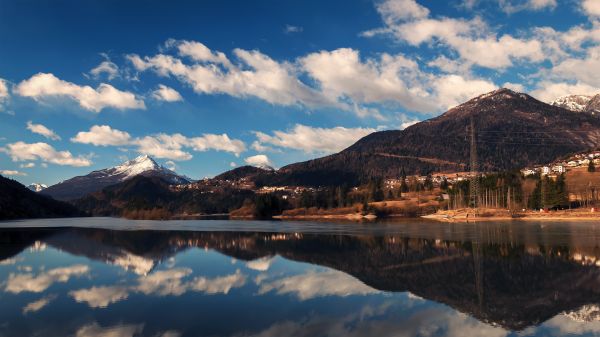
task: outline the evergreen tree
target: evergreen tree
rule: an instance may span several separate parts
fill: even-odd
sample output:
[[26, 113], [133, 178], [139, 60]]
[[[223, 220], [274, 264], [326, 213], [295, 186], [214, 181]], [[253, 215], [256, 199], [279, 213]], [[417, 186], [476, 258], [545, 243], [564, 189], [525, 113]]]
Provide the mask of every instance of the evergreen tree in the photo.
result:
[[431, 174], [428, 174], [424, 182], [424, 188], [429, 191], [433, 190], [433, 182]]
[[595, 165], [593, 160], [590, 160], [588, 166], [588, 172], [595, 172]]
[[447, 191], [449, 186], [448, 182], [446, 178], [447, 177], [444, 177], [440, 185], [440, 188], [445, 191]]

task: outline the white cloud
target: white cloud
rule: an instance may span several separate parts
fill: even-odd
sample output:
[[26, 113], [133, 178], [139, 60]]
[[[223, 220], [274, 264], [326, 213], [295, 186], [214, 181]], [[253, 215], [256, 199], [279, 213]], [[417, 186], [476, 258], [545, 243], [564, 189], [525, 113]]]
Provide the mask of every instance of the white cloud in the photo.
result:
[[68, 151], [57, 151], [49, 144], [40, 142], [36, 143], [25, 143], [21, 141], [15, 143], [9, 144], [4, 148], [0, 148], [0, 151], [7, 153], [14, 162], [23, 161], [28, 161], [41, 160], [45, 162], [61, 165], [80, 167], [90, 166], [92, 163], [89, 159], [82, 156], [75, 157]]
[[107, 59], [91, 70], [90, 73], [91, 74], [93, 78], [98, 79], [102, 74], [106, 74], [108, 80], [111, 80], [115, 78], [119, 75], [119, 67], [114, 63]]
[[15, 274], [11, 273], [6, 283], [5, 291], [8, 292], [17, 294], [23, 292], [32, 292], [39, 293], [44, 291], [56, 282], [66, 283], [71, 277], [83, 276], [89, 272], [89, 266], [80, 264], [67, 267], [57, 268], [48, 270], [41, 273], [36, 276], [30, 273], [22, 274]]
[[400, 126], [400, 130], [403, 130], [407, 128], [420, 122], [419, 120], [412, 120], [414, 121], [409, 121], [403, 122]]
[[78, 302], [86, 302], [90, 308], [106, 308], [109, 304], [117, 302], [128, 297], [128, 292], [126, 287], [114, 286], [112, 287], [94, 287], [87, 289], [82, 289], [69, 292], [69, 295], [74, 298]]
[[32, 312], [36, 312], [40, 310], [49, 304], [55, 299], [56, 299], [56, 295], [49, 295], [47, 296], [42, 298], [36, 301], [30, 303], [25, 306], [22, 310], [23, 314], [31, 313]]
[[551, 75], [558, 78], [579, 81], [596, 87], [600, 87], [600, 78], [594, 74], [600, 72], [600, 46], [596, 46], [588, 49], [586, 55], [581, 58], [569, 58], [554, 66], [551, 70]]
[[[142, 58], [137, 55], [128, 55], [129, 59], [137, 70], [142, 71], [151, 69], [162, 76], [172, 76], [191, 86], [195, 92], [205, 94], [213, 94], [224, 93], [236, 97], [257, 97], [270, 103], [289, 106], [299, 104], [311, 107], [326, 105], [330, 105], [319, 92], [315, 91], [298, 80], [295, 76], [291, 65], [277, 62], [260, 52], [236, 49], [232, 52], [242, 64], [238, 66], [231, 65], [228, 59], [219, 57], [215, 61], [214, 53], [210, 50], [201, 53], [187, 52], [188, 56], [193, 55], [193, 59], [202, 62], [189, 65], [171, 55], [161, 54], [151, 57]], [[222, 64], [228, 64], [225, 68], [218, 66]]]
[[[428, 11], [420, 10], [417, 15], [392, 16], [392, 20], [385, 12], [380, 12], [386, 27], [365, 32], [361, 35], [369, 37], [379, 34], [390, 34], [400, 40], [416, 47], [426, 43], [430, 46], [437, 46], [438, 42], [455, 51], [463, 61], [483, 67], [494, 69], [502, 69], [512, 66], [514, 60], [538, 63], [546, 59], [541, 43], [535, 39], [519, 39], [507, 34], [499, 37], [492, 33], [487, 24], [477, 17], [471, 20], [448, 18], [429, 18]], [[388, 5], [392, 6], [399, 1], [386, 0], [378, 8]], [[418, 7], [422, 7], [413, 0], [400, 1]], [[537, 5], [541, 5], [541, 1], [535, 1]]]
[[289, 34], [296, 33], [300, 33], [303, 31], [303, 27], [291, 25], [287, 24], [284, 29], [284, 33]]
[[172, 102], [182, 101], [183, 99], [179, 92], [176, 91], [176, 90], [161, 84], [159, 84], [159, 87], [152, 94], [154, 98], [161, 101]]
[[266, 155], [262, 154], [258, 154], [260, 155], [256, 155], [245, 158], [245, 163], [252, 166], [261, 167], [271, 167], [272, 165], [269, 158]]
[[61, 137], [57, 135], [54, 131], [41, 124], [33, 124], [32, 121], [28, 121], [27, 124], [27, 129], [34, 133], [41, 135], [49, 139], [54, 140], [59, 140], [62, 138]]
[[385, 1], [381, 1], [376, 7], [386, 24], [392, 25], [400, 21], [403, 21], [409, 19], [419, 19], [427, 17], [429, 14], [429, 10], [419, 4], [414, 0], [389, 0]]
[[505, 82], [502, 86], [503, 88], [507, 88], [517, 92], [525, 92], [525, 88], [522, 84], [518, 83]]
[[187, 137], [178, 133], [169, 135], [162, 133], [136, 138], [131, 137], [129, 133], [112, 128], [106, 125], [95, 125], [90, 128], [90, 131], [82, 131], [70, 140], [75, 142], [100, 146], [135, 146], [137, 152], [149, 155], [158, 158], [176, 160], [189, 160], [193, 156], [184, 149], [189, 148], [195, 151], [202, 152], [212, 150], [228, 152], [232, 153], [237, 156], [246, 149], [245, 145], [242, 140], [232, 139], [226, 134], [206, 134], [196, 137]]
[[167, 165], [167, 168], [173, 171], [175, 171], [177, 169], [177, 165], [174, 161], [170, 160], [166, 162], [165, 161], [165, 165]]
[[5, 176], [27, 176], [27, 174], [26, 173], [15, 170], [0, 170], [0, 174], [4, 175]]
[[156, 158], [176, 160], [180, 161], [189, 160], [193, 157], [190, 153], [183, 150], [183, 147], [188, 144], [188, 138], [180, 134], [176, 134], [170, 135], [161, 133], [156, 135], [142, 137], [133, 141], [132, 144], [136, 144], [138, 152], [152, 156]]
[[332, 51], [323, 51], [307, 55], [299, 60], [302, 67], [308, 74], [318, 82], [324, 95], [332, 101], [342, 100], [348, 98], [357, 103], [373, 103], [396, 102], [411, 110], [420, 111], [430, 111], [436, 108], [423, 99], [427, 94], [424, 90], [414, 89], [414, 85], [419, 79], [420, 71], [417, 63], [401, 55], [392, 56], [384, 53], [379, 59], [368, 59], [364, 62], [360, 60], [359, 51], [347, 48], [343, 48]]
[[478, 95], [492, 91], [498, 88], [497, 86], [491, 82], [484, 80], [469, 80], [457, 75], [445, 75], [433, 80], [432, 84], [438, 102], [448, 109], [458, 105]]
[[241, 287], [245, 284], [246, 280], [246, 276], [242, 274], [238, 269], [236, 272], [232, 274], [220, 277], [210, 279], [203, 277], [198, 277], [191, 281], [188, 286], [191, 290], [196, 291], [202, 292], [208, 294], [228, 294], [231, 289]]
[[274, 259], [273, 257], [264, 257], [250, 261], [246, 263], [246, 266], [250, 269], [258, 271], [267, 271], [270, 267]]
[[121, 110], [130, 109], [145, 109], [145, 105], [143, 101], [136, 98], [135, 94], [128, 92], [119, 90], [108, 84], [101, 83], [96, 90], [89, 86], [82, 86], [62, 80], [50, 73], [38, 73], [30, 78], [19, 83], [15, 88], [15, 92], [21, 96], [32, 98], [37, 101], [52, 97], [67, 97], [77, 102], [83, 108], [90, 111], [99, 112], [106, 108], [113, 108]]
[[276, 147], [290, 149], [300, 150], [306, 153], [319, 153], [321, 154], [338, 152], [351, 145], [361, 138], [377, 130], [370, 128], [347, 128], [343, 127], [325, 128], [319, 128], [296, 124], [293, 129], [286, 131], [274, 131], [272, 136], [261, 132], [254, 132], [257, 138], [260, 146], [267, 144]]
[[234, 168], [238, 165], [234, 162], [230, 162], [229, 166], [233, 168]]
[[78, 329], [74, 337], [132, 337], [142, 333], [144, 325], [142, 324], [125, 324], [106, 327], [102, 327], [95, 322], [94, 323], [88, 324]]
[[195, 61], [204, 62], [211, 62], [229, 67], [232, 65], [229, 60], [225, 54], [221, 52], [214, 52], [200, 42], [182, 40], [184, 41], [178, 41], [173, 39], [169, 39], [166, 44], [167, 46], [176, 48], [181, 56], [188, 57]]
[[551, 102], [562, 96], [571, 95], [594, 95], [599, 93], [600, 89], [583, 83], [574, 83], [574, 84], [563, 82], [558, 82], [558, 83], [547, 81], [542, 81], [537, 84], [537, 88], [531, 92], [531, 95], [544, 102]]
[[31, 168], [35, 167], [35, 163], [31, 162], [30, 163], [20, 164], [19, 167], [22, 168]]
[[7, 101], [9, 97], [9, 93], [8, 86], [6, 80], [0, 78], [0, 108], [2, 108], [2, 105]]
[[228, 275], [211, 278], [201, 277], [196, 277], [188, 281], [184, 279], [192, 274], [192, 270], [188, 268], [174, 268], [176, 269], [161, 270], [138, 278], [136, 284], [129, 286], [124, 285], [95, 287], [73, 291], [68, 294], [78, 302], [82, 302], [93, 308], [105, 308], [111, 304], [128, 298], [130, 293], [142, 293], [146, 295], [163, 296], [179, 296], [189, 291], [200, 292], [207, 294], [226, 294], [232, 289], [242, 287], [246, 281], [246, 276], [238, 270], [234, 273]]
[[600, 16], [600, 3], [596, 0], [583, 0], [581, 3], [582, 8], [585, 13], [590, 16], [594, 16], [596, 17]]
[[557, 0], [535, 0], [517, 1], [516, 4], [514, 0], [500, 0], [499, 3], [501, 9], [506, 13], [510, 14], [525, 10], [537, 11], [544, 10], [554, 10], [557, 6]]
[[245, 145], [241, 140], [230, 139], [227, 134], [223, 134], [219, 135], [215, 134], [204, 134], [203, 136], [190, 138], [188, 140], [191, 147], [196, 151], [205, 151], [213, 149], [216, 150], [229, 152], [238, 155], [246, 150]]
[[129, 144], [131, 140], [131, 136], [126, 132], [114, 129], [107, 125], [93, 125], [89, 131], [84, 131], [78, 132], [76, 136], [70, 139], [73, 142], [87, 144], [91, 144], [97, 146], [120, 146]]
[[366, 295], [380, 292], [366, 285], [360, 281], [342, 272], [331, 270], [321, 272], [309, 271], [304, 274], [281, 278], [273, 281], [266, 282], [262, 282], [259, 291], [260, 295], [271, 291], [275, 291], [279, 294], [294, 294], [301, 300], [305, 300], [327, 296], [335, 296], [344, 297], [354, 295]]

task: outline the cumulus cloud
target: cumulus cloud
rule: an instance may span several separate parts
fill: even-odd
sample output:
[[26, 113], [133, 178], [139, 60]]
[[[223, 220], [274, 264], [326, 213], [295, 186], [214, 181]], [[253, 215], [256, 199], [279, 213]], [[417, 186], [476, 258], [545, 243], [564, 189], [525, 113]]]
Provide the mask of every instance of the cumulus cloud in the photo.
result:
[[54, 131], [41, 124], [33, 124], [32, 121], [28, 121], [27, 124], [27, 129], [34, 133], [44, 136], [46, 138], [53, 140], [59, 140], [62, 138], [61, 137], [57, 135]]
[[51, 145], [42, 142], [34, 143], [27, 143], [21, 141], [9, 144], [5, 147], [0, 149], [0, 151], [8, 154], [14, 162], [40, 160], [44, 162], [60, 165], [67, 166], [84, 167], [89, 166], [93, 163], [89, 159], [82, 156], [75, 157], [68, 151], [56, 151]]
[[4, 175], [5, 176], [27, 176], [27, 174], [26, 173], [15, 170], [0, 170], [0, 174]]
[[69, 295], [74, 298], [78, 302], [86, 302], [90, 308], [106, 308], [109, 304], [117, 302], [128, 297], [128, 292], [126, 287], [113, 286], [115, 287], [94, 287], [87, 289], [82, 289], [69, 292]]
[[524, 1], [504, 0], [500, 0], [499, 3], [500, 8], [506, 13], [510, 14], [526, 10], [536, 11], [545, 10], [554, 10], [557, 6], [557, 0], [528, 0]]
[[188, 160], [192, 158], [191, 154], [184, 149], [188, 148], [200, 152], [212, 150], [228, 152], [238, 155], [246, 150], [244, 142], [236, 139], [232, 139], [226, 134], [205, 134], [195, 137], [189, 137], [179, 134], [167, 134], [161, 133], [137, 138], [131, 137], [129, 133], [112, 128], [106, 125], [96, 125], [91, 127], [89, 131], [82, 131], [70, 140], [79, 143], [90, 144], [98, 146], [131, 146], [136, 147], [137, 152], [153, 156], [157, 158], [176, 160]]
[[327, 296], [335, 296], [344, 297], [354, 295], [365, 295], [377, 293], [379, 292], [356, 279], [342, 272], [331, 270], [319, 272], [309, 271], [304, 274], [296, 275], [266, 282], [262, 282], [259, 291], [260, 295], [271, 291], [275, 291], [279, 294], [294, 294], [301, 300], [305, 300]]
[[[420, 46], [426, 44], [433, 46], [438, 42], [457, 52], [461, 59], [475, 65], [492, 69], [502, 69], [512, 66], [514, 61], [527, 61], [538, 63], [546, 59], [541, 43], [534, 38], [526, 39], [516, 38], [507, 34], [499, 36], [490, 31], [488, 25], [479, 18], [469, 20], [449, 18], [431, 18], [428, 11], [423, 10], [414, 0], [386, 0], [377, 7], [397, 7], [400, 2], [403, 8], [410, 7], [421, 9], [409, 11], [406, 13], [418, 13], [418, 15], [392, 15], [390, 20], [390, 15], [380, 10], [385, 27], [365, 32], [361, 35], [368, 37], [380, 34], [387, 34], [414, 46]], [[541, 0], [533, 1], [541, 5]]]
[[31, 313], [32, 312], [36, 312], [47, 306], [49, 304], [58, 296], [55, 295], [49, 295], [36, 301], [27, 304], [22, 310], [23, 314]]
[[97, 79], [101, 77], [104, 73], [109, 81], [115, 78], [119, 75], [119, 67], [114, 63], [107, 59], [91, 70], [90, 69], [90, 74], [93, 78]]
[[93, 308], [105, 308], [111, 304], [128, 298], [130, 293], [142, 293], [146, 295], [163, 296], [179, 296], [189, 291], [210, 294], [226, 294], [232, 289], [242, 287], [246, 282], [247, 277], [238, 270], [234, 273], [227, 275], [210, 278], [199, 276], [187, 281], [186, 278], [192, 274], [192, 270], [188, 268], [174, 268], [176, 269], [161, 270], [145, 276], [140, 276], [135, 284], [128, 286], [124, 285], [95, 287], [72, 291], [68, 294], [78, 302], [86, 303]]
[[537, 84], [537, 88], [530, 93], [538, 99], [545, 102], [551, 102], [562, 96], [571, 95], [593, 95], [598, 94], [600, 90], [598, 88], [582, 83], [573, 83], [559, 82], [557, 83], [549, 81], [542, 81]]
[[270, 160], [267, 155], [262, 154], [258, 154], [260, 155], [256, 155], [248, 157], [244, 159], [245, 163], [252, 166], [261, 167], [271, 167], [273, 166]]
[[10, 273], [5, 288], [6, 292], [17, 294], [23, 292], [30, 292], [39, 293], [44, 291], [56, 282], [66, 283], [71, 277], [76, 277], [84, 275], [89, 272], [89, 266], [79, 264], [71, 266], [51, 269], [36, 275], [30, 273], [20, 274]]
[[582, 8], [585, 13], [590, 16], [596, 17], [600, 17], [600, 3], [596, 0], [583, 0], [581, 3]]
[[0, 109], [2, 109], [5, 102], [8, 100], [9, 96], [8, 84], [7, 84], [6, 80], [0, 78]]
[[183, 99], [179, 92], [176, 91], [176, 90], [161, 84], [159, 84], [159, 86], [152, 94], [155, 99], [162, 101], [171, 102], [182, 101]]
[[273, 135], [269, 135], [261, 132], [254, 132], [257, 138], [260, 146], [268, 145], [281, 148], [300, 150], [306, 153], [318, 153], [322, 154], [339, 152], [354, 143], [361, 138], [377, 130], [370, 128], [347, 128], [343, 127], [325, 128], [312, 127], [299, 124], [296, 124], [293, 129], [285, 131], [273, 131]]
[[94, 322], [89, 324], [85, 325], [78, 329], [75, 335], [77, 337], [132, 337], [142, 333], [144, 325], [142, 324], [124, 324], [106, 327], [101, 327], [98, 323]]
[[35, 163], [31, 162], [30, 163], [20, 164], [19, 167], [22, 168], [31, 168], [35, 167]]
[[438, 102], [448, 109], [460, 104], [478, 95], [495, 90], [497, 86], [491, 82], [484, 80], [469, 80], [457, 75], [445, 75], [433, 80], [432, 84]]
[[152, 70], [162, 76], [172, 76], [184, 83], [190, 85], [195, 92], [203, 94], [215, 94], [222, 93], [237, 97], [257, 97], [270, 103], [289, 106], [298, 104], [313, 107], [327, 105], [332, 105], [317, 91], [312, 89], [297, 79], [290, 64], [277, 62], [266, 55], [254, 50], [234, 49], [233, 53], [241, 65], [233, 65], [222, 52], [213, 52], [201, 43], [190, 41], [171, 41], [168, 45], [178, 49], [180, 55], [190, 58], [195, 62], [187, 64], [180, 59], [168, 54], [160, 54], [150, 57], [143, 57], [133, 54], [127, 57], [138, 71]]
[[246, 263], [246, 266], [250, 269], [258, 271], [267, 271], [270, 267], [274, 259], [273, 257], [263, 257], [258, 259], [250, 261]]
[[14, 90], [18, 95], [31, 98], [38, 101], [53, 97], [67, 97], [77, 102], [83, 108], [95, 112], [99, 112], [106, 108], [113, 108], [121, 110], [130, 109], [145, 109], [145, 105], [143, 101], [137, 98], [133, 93], [119, 90], [108, 84], [102, 83], [95, 89], [89, 86], [82, 86], [62, 80], [50, 73], [38, 73], [30, 78], [19, 83]]
[[126, 132], [114, 129], [107, 125], [93, 125], [89, 131], [84, 131], [78, 132], [76, 136], [70, 139], [73, 142], [87, 144], [91, 144], [97, 146], [120, 146], [129, 144], [131, 140], [131, 136]]

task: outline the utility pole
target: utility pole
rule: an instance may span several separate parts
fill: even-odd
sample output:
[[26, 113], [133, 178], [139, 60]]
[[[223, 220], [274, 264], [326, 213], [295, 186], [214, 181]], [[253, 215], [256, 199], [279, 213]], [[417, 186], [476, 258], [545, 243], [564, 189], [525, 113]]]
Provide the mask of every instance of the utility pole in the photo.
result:
[[474, 121], [471, 116], [470, 125], [470, 173], [471, 177], [470, 184], [470, 202], [476, 214], [479, 204], [478, 199], [479, 189], [478, 170], [477, 147], [475, 130]]

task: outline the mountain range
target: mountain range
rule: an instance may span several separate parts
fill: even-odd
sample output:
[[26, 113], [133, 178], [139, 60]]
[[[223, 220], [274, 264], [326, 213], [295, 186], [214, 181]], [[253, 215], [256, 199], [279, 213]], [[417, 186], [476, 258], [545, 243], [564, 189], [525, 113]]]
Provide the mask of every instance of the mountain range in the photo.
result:
[[72, 200], [80, 198], [86, 195], [100, 190], [105, 187], [122, 182], [139, 175], [151, 177], [159, 177], [169, 184], [176, 185], [192, 183], [192, 179], [179, 175], [173, 171], [158, 164], [151, 157], [143, 155], [117, 166], [105, 169], [94, 171], [86, 175], [72, 178], [51, 186], [40, 191], [43, 194], [48, 195], [58, 200]]
[[[547, 163], [571, 154], [597, 148], [600, 137], [600, 118], [576, 107], [584, 105], [591, 109], [600, 95], [588, 99], [581, 96], [560, 99], [552, 104], [546, 104], [528, 95], [507, 89], [500, 89], [471, 99], [437, 117], [413, 125], [403, 130], [373, 132], [341, 152], [320, 158], [285, 166], [278, 170], [244, 166], [223, 173], [211, 179], [206, 179], [193, 184], [191, 179], [159, 165], [149, 156], [141, 156], [118, 166], [92, 172], [86, 175], [72, 178], [44, 189], [40, 193], [61, 200], [81, 199], [76, 203], [93, 214], [120, 215], [119, 209], [139, 209], [141, 205], [185, 213], [192, 213], [209, 211], [226, 212], [230, 207], [239, 206], [248, 195], [238, 195], [229, 202], [225, 201], [227, 196], [237, 190], [265, 186], [337, 186], [342, 185], [355, 186], [376, 178], [399, 178], [402, 173], [423, 175], [435, 172], [457, 172], [469, 170], [471, 135], [476, 139], [479, 166], [483, 172], [518, 169], [531, 165]], [[210, 203], [205, 207], [196, 206], [200, 200]], [[172, 189], [172, 185], [184, 185], [179, 189]], [[243, 182], [242, 184], [226, 184], [232, 181]], [[154, 179], [131, 179], [140, 176]], [[211, 198], [203, 194], [216, 192]], [[226, 206], [218, 207], [218, 202], [224, 202]]]

